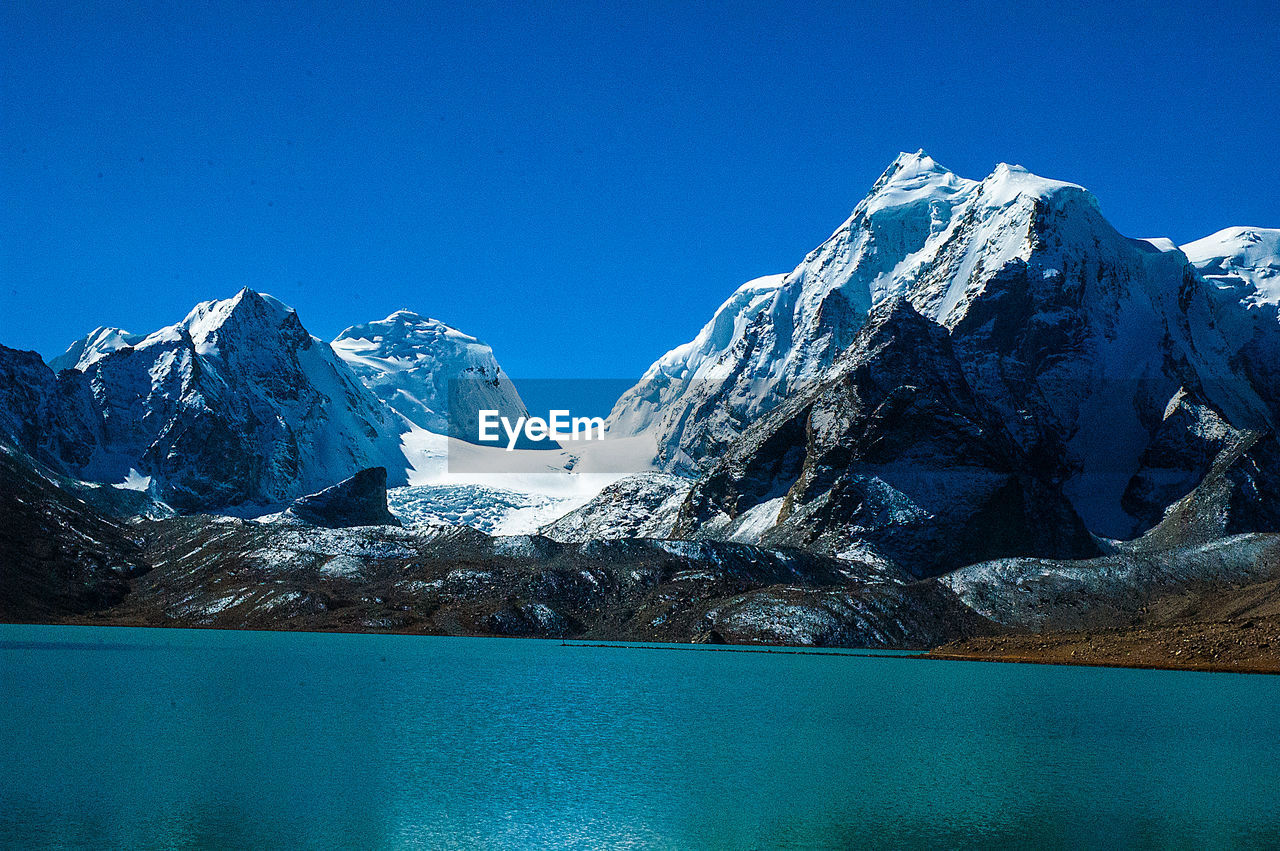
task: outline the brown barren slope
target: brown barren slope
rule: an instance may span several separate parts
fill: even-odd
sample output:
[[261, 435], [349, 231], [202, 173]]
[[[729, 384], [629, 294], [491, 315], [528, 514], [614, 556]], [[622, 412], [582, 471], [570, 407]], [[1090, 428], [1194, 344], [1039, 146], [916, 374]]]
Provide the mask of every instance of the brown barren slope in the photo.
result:
[[930, 651], [929, 658], [1243, 672], [1280, 673], [1280, 580], [1270, 580], [1237, 588], [1188, 590], [1158, 599], [1144, 609], [1142, 624], [1117, 628], [975, 637], [949, 643]]

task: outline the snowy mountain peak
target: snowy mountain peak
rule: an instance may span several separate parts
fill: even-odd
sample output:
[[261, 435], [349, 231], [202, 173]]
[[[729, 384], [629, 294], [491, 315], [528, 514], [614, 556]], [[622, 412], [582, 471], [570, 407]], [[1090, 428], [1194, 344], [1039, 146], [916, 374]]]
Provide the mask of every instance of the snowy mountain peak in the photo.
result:
[[[622, 435], [657, 428], [662, 462], [672, 469], [685, 469], [685, 460], [712, 451], [713, 432], [731, 431], [767, 410], [795, 388], [816, 378], [853, 339], [870, 309], [884, 298], [903, 294], [921, 262], [949, 234], [958, 209], [973, 197], [979, 182], [961, 178], [922, 151], [899, 154], [837, 230], [788, 275], [748, 283], [727, 300], [694, 340], [667, 353], [649, 369], [640, 383], [620, 399], [611, 415], [611, 428]], [[733, 425], [725, 429], [685, 418], [687, 408], [714, 409], [719, 396], [738, 398], [734, 406], [720, 405]]]
[[894, 164], [910, 163], [917, 162], [925, 162], [931, 164], [936, 164], [930, 156], [925, 152], [923, 148], [919, 148], [913, 153], [901, 152], [894, 158]]
[[200, 303], [193, 308], [179, 325], [186, 330], [200, 353], [204, 354], [216, 347], [216, 339], [223, 335], [223, 329], [237, 329], [231, 333], [242, 334], [289, 329], [294, 337], [305, 333], [293, 309], [270, 295], [258, 293], [245, 286], [231, 298]]
[[402, 308], [382, 320], [355, 325], [343, 331], [331, 344], [334, 351], [375, 395], [414, 426], [439, 434], [449, 433], [448, 412], [452, 380], [456, 402], [469, 408], [498, 410], [511, 417], [528, 413], [510, 380], [500, 368], [489, 345], [442, 322]]
[[1253, 227], [1228, 227], [1209, 236], [1186, 245], [1189, 255], [1193, 250], [1198, 256], [1218, 247], [1224, 247], [1239, 250], [1246, 250], [1252, 246], [1257, 246], [1262, 250], [1274, 254], [1280, 244], [1280, 229]]
[[1252, 270], [1256, 271], [1273, 270], [1280, 275], [1280, 228], [1228, 228], [1184, 245], [1183, 250], [1191, 262], [1208, 275], [1227, 275], [1234, 271]]
[[876, 181], [875, 188], [895, 180], [911, 180], [925, 174], [951, 174], [950, 170], [938, 163], [921, 148], [914, 153], [900, 152]]
[[86, 366], [84, 382], [99, 423], [102, 450], [82, 473], [97, 481], [118, 481], [133, 469], [152, 477], [152, 486], [172, 506], [185, 510], [245, 504], [272, 505], [332, 484], [365, 466], [402, 467], [397, 424], [327, 345], [310, 336], [291, 307], [246, 287], [231, 298], [200, 303], [181, 320], [146, 337], [131, 349], [117, 349]]
[[49, 366], [55, 371], [74, 368], [82, 371], [88, 366], [110, 353], [119, 349], [134, 345], [142, 341], [143, 336], [130, 333], [118, 328], [100, 326], [85, 337], [75, 342], [61, 355], [49, 361]]
[[1000, 163], [987, 178], [982, 181], [980, 191], [986, 206], [997, 207], [1009, 204], [1020, 198], [1039, 199], [1051, 199], [1057, 196], [1082, 199], [1095, 208], [1098, 204], [1095, 197], [1083, 187], [1072, 183], [1045, 178], [1031, 172], [1021, 165]]
[[1184, 252], [1203, 277], [1223, 288], [1244, 290], [1240, 295], [1248, 304], [1280, 304], [1280, 229], [1249, 227], [1231, 227], [1181, 247]]
[[342, 331], [334, 341], [334, 347], [365, 353], [373, 351], [380, 357], [395, 357], [399, 356], [420, 357], [425, 355], [421, 348], [443, 339], [450, 339], [461, 345], [476, 345], [488, 348], [483, 342], [442, 322], [407, 309], [399, 309], [384, 319], [352, 326]]
[[882, 210], [931, 201], [947, 203], [971, 190], [977, 183], [958, 176], [922, 151], [912, 154], [900, 153], [877, 181], [842, 229], [861, 217], [872, 217]]

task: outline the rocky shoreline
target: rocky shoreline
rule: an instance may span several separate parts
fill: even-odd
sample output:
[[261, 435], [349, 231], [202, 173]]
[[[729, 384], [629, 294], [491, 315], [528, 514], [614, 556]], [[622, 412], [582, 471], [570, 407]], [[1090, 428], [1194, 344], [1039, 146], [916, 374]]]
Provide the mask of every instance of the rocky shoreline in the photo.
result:
[[[1108, 629], [1074, 633], [984, 635], [956, 641], [922, 652], [913, 648], [901, 648], [902, 656], [889, 649], [763, 643], [759, 641], [726, 643], [721, 636], [700, 635], [689, 641], [608, 637], [603, 635], [556, 638], [551, 636], [476, 632], [460, 633], [425, 632], [417, 629], [388, 629], [360, 628], [352, 624], [333, 625], [287, 622], [272, 626], [177, 623], [158, 623], [144, 615], [104, 612], [66, 618], [49, 625], [106, 626], [157, 629], [210, 629], [256, 631], [296, 631], [348, 634], [380, 634], [470, 638], [518, 638], [559, 641], [570, 647], [616, 647], [620, 649], [661, 649], [712, 652], [772, 652], [791, 655], [848, 656], [862, 658], [906, 658], [930, 661], [979, 662], [1252, 674], [1280, 674], [1280, 618], [1185, 624], [1164, 628]], [[670, 646], [653, 647], [656, 642]]]
[[1082, 632], [980, 636], [949, 643], [929, 651], [927, 658], [944, 660], [1004, 662], [1222, 672], [1280, 674], [1280, 616], [1232, 621], [1192, 622], [1161, 626], [1105, 629]]

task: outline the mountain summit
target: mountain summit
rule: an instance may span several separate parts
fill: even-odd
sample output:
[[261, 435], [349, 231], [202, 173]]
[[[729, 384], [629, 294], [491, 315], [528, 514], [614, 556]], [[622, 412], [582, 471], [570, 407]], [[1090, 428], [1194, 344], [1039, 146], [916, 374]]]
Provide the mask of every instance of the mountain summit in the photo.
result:
[[[1122, 497], [1170, 400], [1185, 386], [1199, 387], [1214, 405], [1236, 421], [1268, 419], [1276, 408], [1270, 372], [1239, 368], [1242, 360], [1265, 362], [1276, 328], [1229, 330], [1240, 313], [1240, 295], [1223, 297], [1175, 247], [1121, 236], [1104, 218], [1095, 196], [1076, 184], [1039, 177], [1017, 165], [1000, 164], [980, 182], [959, 177], [922, 152], [898, 155], [840, 227], [789, 273], [763, 287], [748, 286], [726, 302], [693, 342], [662, 356], [617, 403], [609, 421], [614, 434], [651, 434], [657, 445], [657, 465], [674, 472], [700, 476], [754, 422], [805, 386], [823, 379], [877, 304], [899, 297], [948, 331], [968, 383], [1044, 475], [1061, 483], [1077, 509], [1095, 533], [1124, 538], [1139, 531], [1138, 521], [1122, 507]], [[1231, 250], [1233, 276], [1245, 269], [1254, 299], [1270, 285], [1264, 238], [1256, 232], [1258, 251]]]
[[207, 510], [241, 505], [266, 507], [318, 490], [369, 466], [384, 466], [403, 472], [396, 422], [325, 343], [311, 336], [292, 309], [273, 297], [245, 288], [231, 298], [200, 303], [181, 321], [143, 337], [94, 333], [78, 353], [74, 369], [59, 376], [60, 405], [85, 413], [93, 447], [80, 458], [61, 458], [64, 468], [90, 481], [119, 482], [141, 477], [161, 499], [181, 510]]
[[346, 328], [331, 344], [336, 353], [377, 397], [412, 425], [439, 434], [449, 434], [449, 408], [452, 388], [453, 402], [468, 410], [491, 409], [513, 419], [528, 413], [516, 389], [497, 362], [490, 346], [439, 321], [402, 309], [384, 319]]

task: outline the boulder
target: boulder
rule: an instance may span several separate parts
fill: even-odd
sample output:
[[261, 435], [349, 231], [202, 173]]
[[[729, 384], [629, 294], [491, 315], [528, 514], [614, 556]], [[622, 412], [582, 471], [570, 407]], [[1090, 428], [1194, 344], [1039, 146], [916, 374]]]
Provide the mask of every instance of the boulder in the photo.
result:
[[401, 525], [399, 520], [389, 511], [387, 500], [387, 470], [383, 467], [373, 467], [362, 470], [349, 478], [321, 491], [297, 499], [286, 512], [288, 516], [309, 524], [331, 528], [384, 525]]

